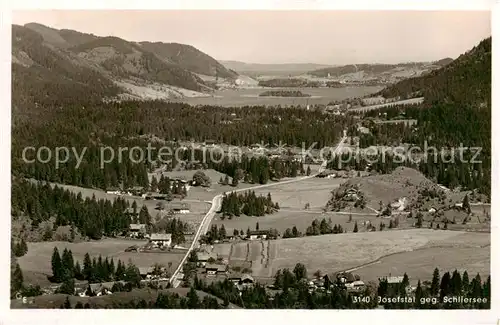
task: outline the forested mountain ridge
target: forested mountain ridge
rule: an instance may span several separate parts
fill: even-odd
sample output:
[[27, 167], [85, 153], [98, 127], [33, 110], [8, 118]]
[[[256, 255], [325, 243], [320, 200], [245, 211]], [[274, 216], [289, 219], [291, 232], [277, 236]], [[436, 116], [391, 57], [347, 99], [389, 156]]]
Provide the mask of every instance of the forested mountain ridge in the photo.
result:
[[[447, 157], [454, 157], [454, 159], [440, 157], [436, 160], [420, 166], [421, 171], [428, 177], [440, 179], [440, 182], [452, 188], [459, 186], [469, 189], [476, 189], [489, 196], [491, 188], [491, 37], [482, 41], [475, 47], [444, 67], [427, 75], [402, 81], [386, 88], [376, 94], [388, 98], [399, 96], [405, 98], [424, 96], [424, 103], [418, 105], [386, 107], [364, 113], [365, 122], [370, 126], [371, 134], [359, 134], [362, 147], [395, 143], [410, 143], [419, 145], [422, 149], [427, 145], [448, 152]], [[385, 116], [388, 120], [397, 116], [418, 121], [416, 127], [402, 124], [371, 125], [369, 119]], [[464, 162], [458, 154], [460, 147], [465, 150]], [[478, 154], [473, 161], [471, 155]]]
[[364, 78], [382, 78], [387, 79], [398, 78], [398, 79], [410, 77], [412, 75], [422, 75], [446, 65], [453, 60], [449, 58], [445, 58], [434, 62], [413, 62], [394, 64], [351, 64], [339, 66], [335, 66], [318, 69], [308, 72], [308, 74], [318, 77], [328, 77], [347, 78], [352, 74], [362, 73]]
[[[87, 102], [100, 102], [102, 98], [118, 94], [119, 90], [111, 81], [90, 67], [71, 60], [69, 55], [62, 53], [52, 46], [45, 45], [43, 37], [30, 29], [20, 26], [12, 25], [12, 101], [14, 114], [19, 109], [25, 108], [28, 103], [37, 103], [49, 105], [71, 103], [77, 98], [83, 99]], [[67, 97], [69, 93], [73, 94]]]
[[192, 72], [209, 76], [217, 76], [223, 78], [235, 78], [239, 75], [235, 71], [228, 69], [212, 57], [204, 53], [190, 45], [175, 43], [149, 42], [141, 42], [139, 43], [142, 48], [155, 54], [160, 58], [171, 63], [176, 64], [185, 69]]
[[387, 98], [399, 96], [403, 98], [420, 97], [422, 95], [427, 103], [454, 103], [478, 105], [483, 108], [486, 107], [491, 107], [491, 37], [483, 40], [474, 48], [458, 57], [457, 59], [441, 68], [433, 71], [428, 74], [418, 77], [406, 79], [388, 87], [376, 94]]
[[[200, 78], [196, 74], [218, 75], [222, 77], [234, 78], [238, 74], [227, 69], [210, 56], [189, 45], [170, 43], [140, 43], [130, 42], [117, 37], [102, 37], [65, 29], [59, 30], [35, 23], [31, 23], [24, 26], [12, 25], [12, 90], [13, 106], [17, 108], [36, 103], [41, 104], [61, 105], [69, 102], [94, 103], [106, 98], [115, 98], [121, 94], [136, 94], [129, 89], [138, 86], [165, 85], [167, 94], [169, 86], [201, 92], [210, 91], [210, 87]], [[122, 82], [126, 82], [126, 88]]]
[[[228, 78], [233, 78], [237, 77], [237, 73], [228, 69], [214, 58], [192, 46], [187, 44], [174, 43], [152, 42], [143, 41], [141, 42], [130, 42], [122, 40], [124, 43], [128, 43], [127, 47], [134, 47], [154, 54], [164, 62], [177, 65], [181, 68], [196, 73], [211, 76], [219, 75], [219, 77]], [[36, 23], [29, 23], [23, 26], [43, 35], [44, 41], [59, 48], [63, 48], [75, 50], [75, 47], [85, 44], [92, 44], [92, 41], [96, 41], [106, 45], [106, 39], [119, 39], [116, 37], [101, 37], [94, 35], [67, 29], [63, 29], [59, 30]]]

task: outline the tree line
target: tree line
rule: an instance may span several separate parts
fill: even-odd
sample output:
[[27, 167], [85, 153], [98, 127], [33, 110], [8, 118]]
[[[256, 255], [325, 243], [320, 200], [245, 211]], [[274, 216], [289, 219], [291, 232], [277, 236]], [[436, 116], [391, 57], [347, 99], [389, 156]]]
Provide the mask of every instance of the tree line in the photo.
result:
[[223, 196], [220, 212], [226, 217], [230, 218], [234, 216], [240, 216], [241, 214], [249, 216], [263, 216], [266, 214], [270, 214], [279, 209], [278, 203], [273, 203], [270, 192], [267, 197], [262, 195], [256, 196], [255, 191], [246, 191], [242, 194], [232, 192], [229, 194]]
[[[291, 227], [286, 229], [283, 235], [283, 238], [295, 238], [304, 236], [314, 236], [328, 234], [335, 234], [344, 233], [343, 227], [339, 224], [332, 225], [332, 221], [331, 218], [328, 218], [328, 221], [324, 218], [320, 220], [318, 219], [313, 220], [310, 226], [308, 226], [304, 234], [298, 230], [296, 226]], [[357, 233], [357, 223], [354, 229]]]
[[47, 220], [51, 217], [55, 217], [55, 226], [70, 226], [78, 228], [82, 235], [90, 237], [92, 239], [100, 239], [103, 235], [108, 236], [113, 236], [117, 235], [128, 228], [131, 222], [130, 217], [125, 211], [129, 206], [129, 202], [122, 198], [118, 198], [112, 201], [103, 199], [97, 200], [94, 195], [92, 198], [83, 198], [81, 193], [77, 194], [57, 186], [53, 187], [46, 183], [37, 183], [15, 178], [12, 183], [12, 214], [14, 218], [23, 214], [27, 216], [31, 219], [33, 228], [41, 222]]
[[157, 298], [149, 301], [143, 298], [141, 299], [124, 299], [124, 301], [118, 301], [114, 300], [112, 303], [102, 306], [97, 303], [92, 305], [88, 302], [84, 304], [78, 300], [73, 306], [68, 296], [65, 301], [58, 309], [93, 309], [97, 308], [118, 309], [220, 309], [225, 308], [228, 306], [220, 303], [216, 298], [206, 295], [202, 299], [194, 288], [191, 288], [185, 298], [176, 293], [164, 292], [159, 292]]
[[124, 281], [130, 283], [136, 287], [140, 285], [141, 276], [138, 269], [131, 261], [126, 265], [119, 259], [115, 267], [114, 259], [104, 258], [100, 255], [91, 259], [90, 255], [86, 252], [82, 266], [79, 261], [75, 262], [71, 251], [65, 248], [62, 254], [59, 254], [58, 248], [54, 247], [51, 263], [52, 273], [51, 281], [57, 283], [62, 283], [58, 291], [62, 293], [74, 294], [75, 283], [75, 279], [83, 281], [84, 279], [90, 283], [99, 283], [113, 281]]

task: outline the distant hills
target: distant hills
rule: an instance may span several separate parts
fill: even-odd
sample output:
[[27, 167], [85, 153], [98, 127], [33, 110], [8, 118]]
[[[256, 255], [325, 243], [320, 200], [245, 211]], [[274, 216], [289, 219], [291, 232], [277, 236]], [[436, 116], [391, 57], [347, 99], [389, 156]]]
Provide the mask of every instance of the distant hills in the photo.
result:
[[268, 76], [284, 77], [285, 76], [297, 76], [301, 75], [305, 77], [310, 76], [314, 78], [333, 78], [341, 80], [352, 81], [372, 79], [384, 79], [389, 82], [394, 82], [414, 76], [418, 76], [429, 72], [439, 68], [453, 61], [450, 57], [433, 62], [416, 62], [396, 64], [370, 64], [329, 65], [310, 63], [261, 64], [255, 63], [248, 63], [237, 61], [219, 61], [228, 68], [242, 74], [248, 75], [258, 79]]
[[62, 94], [71, 93], [71, 97], [87, 96], [99, 101], [104, 97], [113, 97], [134, 88], [152, 85], [157, 88], [168, 86], [199, 92], [211, 91], [211, 86], [203, 81], [197, 74], [232, 79], [237, 78], [238, 74], [228, 69], [208, 55], [189, 45], [173, 43], [130, 42], [117, 37], [101, 37], [72, 30], [59, 30], [35, 23], [30, 23], [23, 26], [12, 25], [12, 60], [13, 100], [19, 103], [31, 101], [64, 101]]
[[221, 60], [220, 62], [226, 67], [239, 73], [253, 76], [261, 74], [262, 75], [296, 75], [305, 73], [309, 71], [329, 67], [329, 65], [318, 64], [312, 63], [294, 63], [272, 64], [248, 63], [237, 61], [229, 61]]
[[441, 60], [433, 62], [416, 62], [393, 64], [354, 64], [332, 67], [323, 68], [307, 72], [311, 76], [326, 78], [327, 77], [348, 80], [382, 79], [387, 82], [393, 82], [415, 76], [418, 76], [440, 68], [454, 60], [450, 58], [446, 58]]
[[442, 103], [471, 104], [482, 108], [491, 107], [491, 37], [483, 40], [471, 50], [463, 54], [451, 62], [444, 60], [444, 66], [425, 75], [419, 77], [403, 80], [384, 89], [377, 94], [387, 98], [399, 96], [403, 98], [418, 97], [422, 95], [427, 103]]

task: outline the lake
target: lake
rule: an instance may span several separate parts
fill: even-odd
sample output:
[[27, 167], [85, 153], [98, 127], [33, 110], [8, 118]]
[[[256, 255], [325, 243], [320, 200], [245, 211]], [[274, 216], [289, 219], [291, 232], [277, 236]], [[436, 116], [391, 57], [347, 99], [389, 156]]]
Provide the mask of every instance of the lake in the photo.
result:
[[[341, 100], [354, 97], [360, 97], [380, 91], [384, 87], [378, 86], [352, 86], [343, 88], [255, 88], [233, 89], [228, 89], [215, 92], [214, 97], [183, 98], [177, 101], [185, 102], [194, 105], [238, 106], [266, 105], [279, 105], [286, 106], [314, 104], [323, 104], [325, 105], [334, 100]], [[270, 89], [277, 90], [281, 89], [286, 90], [298, 90], [305, 94], [311, 95], [311, 97], [259, 97], [259, 94]]]

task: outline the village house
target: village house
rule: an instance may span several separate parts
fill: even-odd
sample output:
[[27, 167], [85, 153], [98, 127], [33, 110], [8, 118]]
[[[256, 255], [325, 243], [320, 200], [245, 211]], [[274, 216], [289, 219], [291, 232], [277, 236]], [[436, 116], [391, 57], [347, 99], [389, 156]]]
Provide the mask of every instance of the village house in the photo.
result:
[[254, 231], [250, 231], [248, 236], [247, 239], [250, 240], [267, 239], [269, 236], [269, 231], [267, 230], [256, 230]]
[[205, 267], [205, 273], [209, 276], [223, 275], [227, 273], [227, 265], [213, 264], [207, 264]]
[[139, 224], [131, 223], [129, 227], [129, 236], [133, 238], [137, 238], [143, 236], [146, 232], [146, 225], [144, 224]]
[[121, 195], [122, 193], [121, 189], [116, 187], [111, 187], [106, 190], [107, 195], [108, 194], [110, 194]]
[[190, 205], [186, 203], [182, 202], [175, 202], [170, 205], [170, 210], [175, 214], [185, 214], [190, 213]]
[[155, 200], [165, 200], [167, 199], [167, 195], [166, 194], [154, 193], [153, 192], [152, 197]]
[[142, 279], [145, 280], [151, 279], [152, 273], [153, 275], [154, 268], [152, 267], [140, 267], [138, 268]]
[[352, 291], [361, 291], [365, 289], [366, 287], [363, 281], [358, 280], [350, 283], [345, 284], [347, 290]]
[[229, 279], [240, 291], [246, 288], [250, 287], [254, 285], [255, 281], [251, 275], [247, 274], [236, 274], [230, 276]]
[[197, 254], [198, 266], [201, 267], [205, 267], [207, 263], [214, 262], [216, 261], [218, 256], [217, 255], [216, 253], [198, 252]]
[[[404, 280], [404, 276], [389, 276], [384, 278], [387, 282], [388, 286], [396, 286], [402, 284], [403, 280]], [[405, 290], [407, 293], [407, 294], [411, 293], [412, 289], [412, 287], [408, 284], [405, 289]]]
[[134, 186], [128, 190], [128, 192], [135, 196], [143, 196], [141, 195], [145, 193], [145, 191], [144, 187], [140, 186]]
[[336, 173], [332, 171], [325, 170], [323, 171], [316, 176], [316, 177], [321, 178], [332, 178], [336, 177]]
[[353, 201], [355, 201], [359, 199], [359, 191], [357, 189], [351, 188], [347, 190], [345, 194], [345, 199]]
[[338, 272], [340, 273], [327, 274], [323, 277], [324, 283], [328, 283], [331, 285], [339, 284], [342, 286], [352, 283], [358, 280], [351, 272]]
[[160, 247], [167, 247], [171, 246], [172, 242], [172, 235], [170, 234], [163, 234], [153, 233], [155, 234], [151, 234], [149, 242], [154, 245]]
[[[104, 295], [108, 295], [113, 294], [112, 289], [116, 282], [124, 285], [127, 283], [125, 281], [110, 281], [112, 282], [94, 283], [90, 284], [86, 287], [78, 288], [75, 289], [77, 295], [81, 297], [85, 297], [91, 295], [99, 296]], [[89, 289], [90, 287], [90, 291], [89, 293]]]

